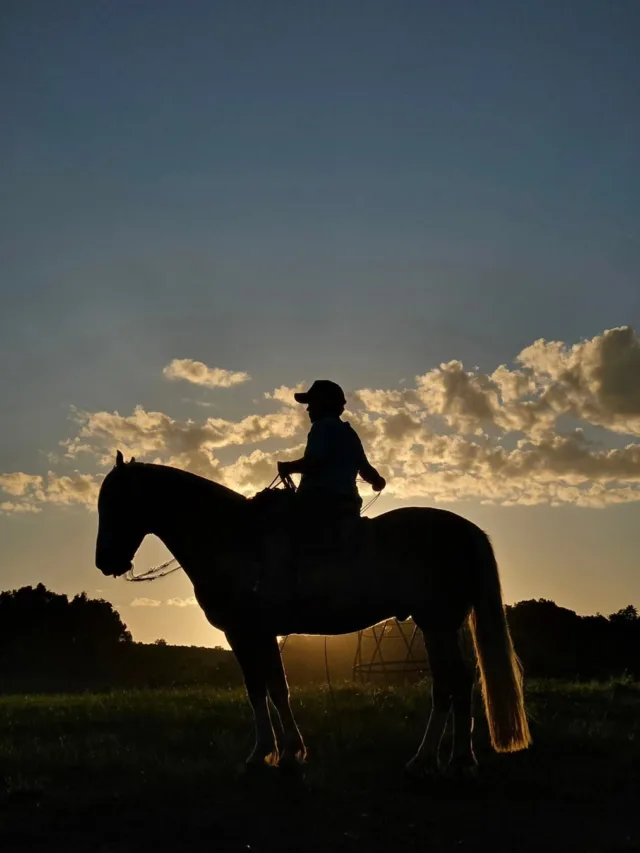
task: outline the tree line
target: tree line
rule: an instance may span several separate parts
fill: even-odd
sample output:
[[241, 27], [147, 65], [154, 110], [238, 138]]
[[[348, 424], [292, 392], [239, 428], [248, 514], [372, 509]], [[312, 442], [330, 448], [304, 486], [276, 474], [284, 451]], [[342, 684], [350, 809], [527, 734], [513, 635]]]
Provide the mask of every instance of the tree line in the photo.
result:
[[181, 686], [209, 683], [230, 686], [242, 685], [242, 677], [233, 655], [227, 649], [190, 646], [171, 646], [160, 640], [153, 644], [135, 643], [120, 615], [107, 600], [89, 598], [84, 592], [72, 598], [48, 590], [43, 584], [0, 593], [0, 689], [1, 693], [121, 689], [131, 687], [158, 687]]
[[[90, 599], [84, 592], [71, 598], [48, 590], [43, 584], [0, 593], [0, 692], [95, 690], [206, 684], [229, 687], [242, 685], [242, 674], [231, 651], [221, 648], [170, 646], [161, 639], [152, 644], [136, 643], [118, 613], [105, 599]], [[528, 676], [573, 679], [604, 679], [625, 674], [640, 680], [640, 615], [632, 604], [610, 615], [581, 616], [546, 599], [522, 601], [505, 609], [517, 652]], [[350, 680], [357, 644], [357, 634], [332, 637], [291, 636], [284, 641], [283, 658], [291, 685], [326, 681], [327, 667], [333, 681]], [[385, 660], [401, 660], [407, 652], [403, 642], [382, 641]], [[365, 662], [373, 656], [374, 642], [365, 638], [361, 657]], [[424, 677], [429, 671], [428, 662], [410, 674], [410, 678]], [[462, 641], [471, 656], [469, 636], [463, 633]], [[411, 622], [404, 631], [411, 632]]]

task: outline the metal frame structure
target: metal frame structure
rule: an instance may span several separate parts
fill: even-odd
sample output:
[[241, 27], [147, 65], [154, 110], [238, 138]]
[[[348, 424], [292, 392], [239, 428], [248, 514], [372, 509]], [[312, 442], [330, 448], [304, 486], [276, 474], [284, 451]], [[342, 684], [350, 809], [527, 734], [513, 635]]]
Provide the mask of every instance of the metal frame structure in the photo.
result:
[[[406, 675], [423, 672], [429, 667], [420, 630], [411, 620], [400, 622], [397, 618], [393, 618], [358, 632], [357, 647], [352, 670], [353, 681], [364, 683], [371, 681], [376, 676], [385, 679], [390, 676]], [[393, 641], [401, 641], [405, 648], [405, 657], [388, 659], [388, 644]], [[363, 642], [374, 640], [373, 652], [368, 661], [363, 659]]]

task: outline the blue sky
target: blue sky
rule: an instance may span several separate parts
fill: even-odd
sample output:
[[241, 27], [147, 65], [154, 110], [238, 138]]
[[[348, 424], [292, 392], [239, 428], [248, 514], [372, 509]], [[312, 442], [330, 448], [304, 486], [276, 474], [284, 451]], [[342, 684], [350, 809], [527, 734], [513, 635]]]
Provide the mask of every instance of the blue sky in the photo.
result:
[[[90, 455], [52, 462], [45, 457], [78, 432], [71, 411], [132, 413], [136, 404], [181, 421], [215, 416], [235, 423], [250, 413], [271, 411], [263, 392], [328, 375], [352, 390], [414, 387], [414, 378], [454, 359], [489, 376], [540, 338], [573, 346], [621, 326], [640, 326], [639, 65], [640, 10], [634, 2], [250, 2], [59, 2], [3, 3], [0, 84], [6, 128], [0, 139], [2, 183], [8, 203], [1, 231], [3, 266], [0, 344], [3, 427], [0, 472], [101, 472]], [[635, 569], [637, 503], [627, 500], [599, 508], [483, 505], [467, 496], [454, 508], [484, 522], [514, 564], [513, 594], [560, 596], [564, 605], [598, 610], [602, 566], [608, 566], [606, 608], [640, 600]], [[99, 588], [126, 609], [130, 587], [105, 586], [92, 565], [93, 515], [83, 507], [50, 502], [38, 513], [0, 514], [0, 587], [40, 579], [38, 542], [46, 543], [48, 584], [64, 591]], [[166, 381], [162, 369], [176, 357], [251, 375], [252, 381], [222, 391]], [[138, 637], [163, 628], [172, 642], [188, 635], [195, 607], [168, 618], [160, 606], [125, 612]], [[631, 401], [605, 414], [609, 447], [627, 446], [638, 433], [618, 420]], [[387, 501], [433, 502], [434, 495], [405, 493]], [[604, 422], [582, 422], [593, 438]], [[212, 637], [199, 622], [198, 642]], [[527, 553], [533, 542], [545, 558]]]

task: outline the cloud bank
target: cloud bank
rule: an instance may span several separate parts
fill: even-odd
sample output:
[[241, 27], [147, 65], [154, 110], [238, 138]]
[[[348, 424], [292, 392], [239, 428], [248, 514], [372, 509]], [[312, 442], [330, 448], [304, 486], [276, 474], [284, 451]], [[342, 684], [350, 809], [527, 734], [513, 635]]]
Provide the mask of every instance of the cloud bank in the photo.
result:
[[[416, 376], [411, 387], [355, 389], [347, 393], [349, 408], [346, 415], [361, 436], [370, 459], [389, 480], [386, 493], [400, 500], [422, 499], [434, 504], [470, 500], [503, 505], [570, 504], [592, 508], [640, 500], [640, 340], [631, 327], [619, 327], [574, 344], [539, 339], [516, 355], [511, 366], [500, 364], [490, 373], [467, 370], [459, 360], [449, 361]], [[150, 412], [139, 406], [128, 416], [113, 412], [75, 412], [77, 433], [62, 443], [69, 465], [81, 458], [102, 469], [112, 465], [116, 447], [140, 459], [178, 465], [250, 495], [274, 479], [277, 459], [293, 458], [302, 452], [309, 424], [304, 409], [293, 401], [294, 388], [282, 386], [264, 394], [264, 400], [276, 410], [265, 414], [250, 414], [236, 421], [217, 418], [179, 420], [163, 412]], [[30, 474], [19, 472], [0, 474], [0, 497], [5, 493], [0, 513], [37, 511], [46, 504], [93, 504], [103, 471], [92, 474]], [[248, 376], [182, 359], [173, 361], [163, 372], [208, 387], [227, 387], [248, 380]]]

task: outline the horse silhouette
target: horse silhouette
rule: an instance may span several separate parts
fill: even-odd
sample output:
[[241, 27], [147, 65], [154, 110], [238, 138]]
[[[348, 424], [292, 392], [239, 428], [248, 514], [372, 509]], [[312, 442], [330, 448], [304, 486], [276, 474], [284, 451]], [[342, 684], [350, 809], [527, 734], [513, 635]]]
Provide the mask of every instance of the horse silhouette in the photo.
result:
[[[343, 634], [361, 630], [390, 617], [412, 618], [424, 633], [432, 674], [432, 708], [424, 737], [407, 768], [415, 773], [433, 773], [447, 766], [439, 758], [439, 745], [453, 707], [454, 737], [448, 769], [465, 774], [474, 774], [477, 764], [472, 745], [472, 672], [465, 661], [458, 642], [458, 631], [468, 618], [479, 666], [483, 699], [492, 746], [498, 753], [525, 749], [531, 742], [524, 703], [521, 665], [514, 650], [505, 615], [497, 564], [488, 536], [473, 523], [451, 512], [433, 508], [399, 508], [362, 521], [368, 528], [364, 558], [355, 554], [300, 563], [298, 591], [293, 599], [265, 600], [256, 590], [260, 567], [257, 545], [259, 527], [253, 501], [213, 481], [174, 467], [125, 460], [118, 450], [115, 466], [103, 480], [98, 500], [99, 524], [96, 547], [96, 567], [106, 575], [119, 577], [131, 570], [133, 558], [147, 533], [157, 535], [193, 582], [195, 597], [212, 625], [224, 632], [242, 670], [255, 721], [256, 742], [247, 764], [294, 764], [306, 757], [306, 748], [292, 711], [277, 636], [288, 634]], [[272, 722], [269, 699], [278, 713]]]

